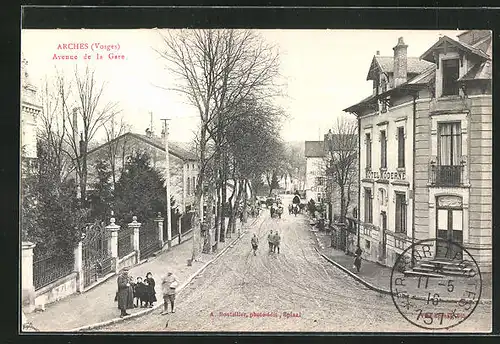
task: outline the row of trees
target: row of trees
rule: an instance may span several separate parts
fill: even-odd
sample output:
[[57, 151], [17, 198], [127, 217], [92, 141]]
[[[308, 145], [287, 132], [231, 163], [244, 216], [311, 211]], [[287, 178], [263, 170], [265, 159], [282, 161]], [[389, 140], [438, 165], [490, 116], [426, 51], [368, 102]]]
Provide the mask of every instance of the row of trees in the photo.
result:
[[[157, 52], [165, 61], [168, 69], [176, 79], [176, 85], [167, 89], [183, 94], [187, 101], [197, 109], [200, 125], [196, 138], [199, 172], [196, 188], [196, 227], [193, 243], [193, 260], [202, 250], [208, 252], [213, 245], [211, 241], [211, 229], [215, 228], [216, 245], [235, 230], [235, 217], [241, 200], [243, 204], [243, 214], [246, 214], [247, 190], [260, 183], [262, 176], [277, 173], [284, 148], [279, 135], [279, 125], [285, 113], [273, 104], [273, 98], [280, 94], [280, 87], [276, 82], [279, 72], [279, 56], [277, 50], [262, 39], [254, 30], [181, 30], [162, 32], [164, 47]], [[215, 203], [217, 211], [213, 215], [211, 210], [203, 214], [205, 203], [210, 210]], [[231, 195], [226, 195], [228, 183], [234, 186]], [[229, 224], [226, 229], [224, 217], [229, 214]]]

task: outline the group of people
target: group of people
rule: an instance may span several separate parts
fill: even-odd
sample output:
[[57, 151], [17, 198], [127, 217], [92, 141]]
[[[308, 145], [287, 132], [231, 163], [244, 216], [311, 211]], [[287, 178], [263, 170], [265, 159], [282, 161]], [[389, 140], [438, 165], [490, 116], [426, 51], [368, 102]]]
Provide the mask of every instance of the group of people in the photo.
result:
[[282, 204], [278, 203], [280, 204], [273, 203], [273, 204], [270, 209], [270, 212], [271, 218], [275, 216], [275, 213], [280, 219], [283, 212], [283, 208]]
[[277, 231], [273, 232], [272, 229], [268, 235], [269, 252], [272, 253], [276, 252], [277, 250], [278, 255], [280, 252], [280, 245], [281, 237]]
[[[145, 278], [137, 277], [135, 281], [134, 281], [132, 276], [129, 275], [129, 268], [125, 267], [117, 278], [118, 290], [114, 300], [118, 302], [118, 308], [121, 312], [120, 317], [130, 315], [127, 310], [140, 307], [141, 308], [145, 307], [152, 308], [157, 300], [155, 288], [155, 281], [151, 272], [147, 273]], [[168, 304], [172, 305], [171, 306], [172, 313], [174, 313], [174, 303], [176, 291], [178, 284], [177, 278], [175, 276], [172, 272], [168, 272], [166, 276], [162, 278], [162, 289], [164, 304], [164, 310], [162, 314], [168, 314]]]
[[118, 290], [114, 300], [118, 302], [118, 307], [121, 312], [120, 316], [123, 317], [129, 315], [126, 310], [140, 307], [152, 307], [156, 301], [155, 282], [151, 272], [147, 273], [145, 278], [137, 277], [136, 281], [134, 281], [133, 277], [129, 275], [129, 268], [127, 267], [122, 270], [122, 272], [117, 278]]

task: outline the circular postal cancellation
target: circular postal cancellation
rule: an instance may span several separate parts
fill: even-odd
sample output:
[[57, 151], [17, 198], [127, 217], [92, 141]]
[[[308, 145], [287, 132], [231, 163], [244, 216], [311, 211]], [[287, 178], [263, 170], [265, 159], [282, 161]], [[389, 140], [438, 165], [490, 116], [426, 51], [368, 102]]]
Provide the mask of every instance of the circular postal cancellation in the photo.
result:
[[482, 288], [482, 280], [479, 268], [475, 260], [466, 249], [451, 241], [437, 238], [418, 241], [403, 251], [396, 261], [392, 269], [390, 286], [392, 299], [396, 307], [402, 316], [411, 323], [423, 329], [436, 330], [449, 329], [465, 321], [474, 311], [480, 300]]

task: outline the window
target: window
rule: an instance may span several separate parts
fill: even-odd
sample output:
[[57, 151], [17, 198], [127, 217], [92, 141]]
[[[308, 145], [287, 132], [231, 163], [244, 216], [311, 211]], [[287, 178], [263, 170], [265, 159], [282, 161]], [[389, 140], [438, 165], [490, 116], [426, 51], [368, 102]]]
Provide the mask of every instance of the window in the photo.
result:
[[398, 127], [398, 168], [404, 168], [405, 166], [405, 142], [404, 131], [404, 127]]
[[387, 147], [386, 132], [387, 131], [384, 130], [380, 131], [381, 151], [381, 163], [380, 167], [383, 168], [387, 168]]
[[372, 193], [370, 188], [365, 188], [365, 205], [364, 210], [365, 212], [364, 217], [364, 221], [367, 223], [372, 223], [373, 219], [372, 218]]
[[324, 177], [316, 177], [316, 185], [319, 186], [323, 186], [324, 184]]
[[196, 177], [192, 177], [192, 194], [195, 194], [196, 190]]
[[406, 203], [405, 194], [403, 193], [396, 192], [395, 197], [396, 195], [396, 200], [395, 221], [395, 232], [398, 233], [402, 233], [406, 234], [407, 233], [406, 224]]
[[187, 195], [190, 195], [191, 192], [190, 187], [190, 183], [191, 181], [189, 177], [187, 179], [187, 187], [185, 188], [187, 188], [186, 192], [187, 190]]
[[443, 60], [442, 63], [443, 82], [442, 87], [443, 89], [442, 94], [443, 96], [454, 95], [459, 95], [459, 90], [457, 81], [459, 77], [459, 59], [450, 59], [448, 60]]
[[448, 123], [438, 123], [438, 134], [439, 164], [443, 166], [455, 166], [460, 165], [461, 157], [461, 122], [450, 122]]
[[367, 133], [366, 136], [366, 167], [367, 169], [371, 169], [371, 159], [372, 151], [371, 142], [371, 138], [369, 133]]
[[[383, 98], [382, 100], [381, 98], [381, 112], [383, 113], [387, 112], [387, 98]], [[387, 83], [385, 79], [386, 78], [383, 78], [381, 84], [381, 93], [383, 93], [387, 91]]]

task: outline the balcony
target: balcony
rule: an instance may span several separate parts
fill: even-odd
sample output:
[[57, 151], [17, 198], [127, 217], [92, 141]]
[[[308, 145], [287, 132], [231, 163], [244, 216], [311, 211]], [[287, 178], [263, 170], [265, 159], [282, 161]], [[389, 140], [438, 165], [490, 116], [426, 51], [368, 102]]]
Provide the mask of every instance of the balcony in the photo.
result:
[[451, 187], [457, 187], [463, 185], [463, 175], [464, 165], [448, 165], [450, 166], [442, 165], [431, 165], [430, 174], [430, 185], [434, 186]]

